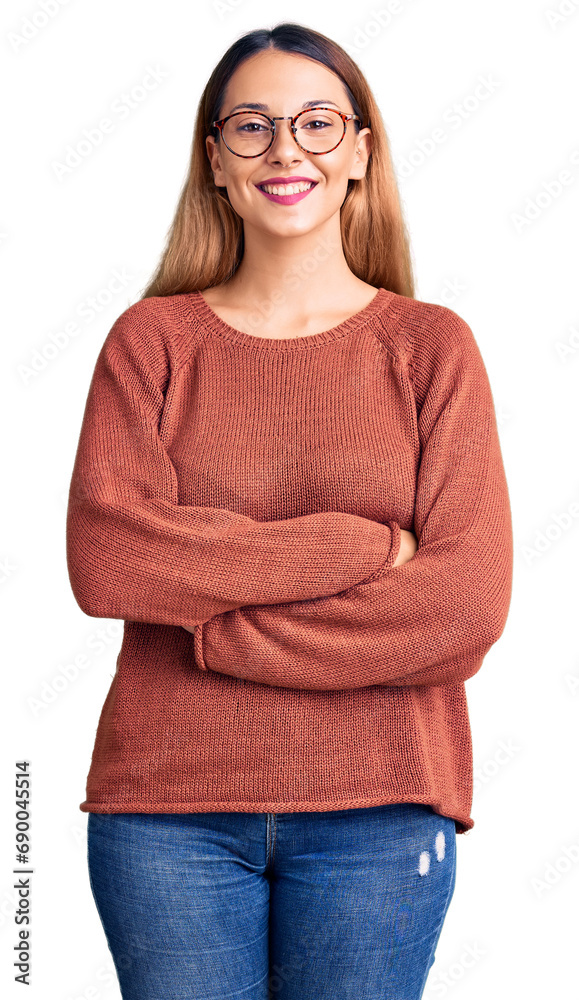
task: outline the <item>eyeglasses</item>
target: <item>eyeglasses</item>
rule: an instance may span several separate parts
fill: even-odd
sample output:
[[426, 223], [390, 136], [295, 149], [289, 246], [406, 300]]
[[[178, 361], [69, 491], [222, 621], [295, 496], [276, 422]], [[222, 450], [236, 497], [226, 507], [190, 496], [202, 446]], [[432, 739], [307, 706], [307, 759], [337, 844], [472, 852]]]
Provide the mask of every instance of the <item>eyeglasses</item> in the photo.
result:
[[333, 151], [345, 137], [347, 121], [356, 120], [362, 125], [362, 120], [356, 114], [345, 114], [326, 107], [316, 107], [299, 112], [296, 116], [290, 116], [271, 118], [264, 114], [245, 111], [240, 111], [212, 123], [212, 127], [218, 128], [226, 146], [235, 155], [246, 158], [261, 156], [271, 147], [276, 137], [276, 121], [287, 120], [291, 122], [290, 128], [297, 145], [306, 152], [321, 155]]

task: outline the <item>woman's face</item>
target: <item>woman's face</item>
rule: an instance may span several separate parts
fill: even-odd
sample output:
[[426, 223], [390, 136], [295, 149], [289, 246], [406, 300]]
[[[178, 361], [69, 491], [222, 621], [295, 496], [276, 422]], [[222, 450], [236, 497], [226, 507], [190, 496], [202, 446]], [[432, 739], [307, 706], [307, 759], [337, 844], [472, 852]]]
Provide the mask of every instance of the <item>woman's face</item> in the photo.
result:
[[[343, 141], [331, 152], [321, 155], [310, 154], [300, 148], [294, 140], [289, 121], [277, 122], [275, 141], [263, 155], [252, 158], [237, 157], [220, 141], [207, 136], [206, 143], [216, 186], [226, 187], [231, 205], [246, 224], [276, 236], [304, 234], [320, 226], [339, 212], [347, 193], [348, 179], [364, 177], [371, 146], [371, 132], [367, 127], [356, 133], [357, 123], [348, 121]], [[268, 50], [248, 58], [235, 72], [229, 81], [220, 115], [223, 119], [234, 110], [244, 110], [244, 102], [261, 103], [270, 117], [296, 115], [306, 101], [331, 106], [344, 113], [353, 113], [341, 80], [322, 64], [297, 54]], [[257, 186], [274, 177], [294, 177], [305, 177], [317, 182], [308, 195], [290, 205], [271, 201]]]

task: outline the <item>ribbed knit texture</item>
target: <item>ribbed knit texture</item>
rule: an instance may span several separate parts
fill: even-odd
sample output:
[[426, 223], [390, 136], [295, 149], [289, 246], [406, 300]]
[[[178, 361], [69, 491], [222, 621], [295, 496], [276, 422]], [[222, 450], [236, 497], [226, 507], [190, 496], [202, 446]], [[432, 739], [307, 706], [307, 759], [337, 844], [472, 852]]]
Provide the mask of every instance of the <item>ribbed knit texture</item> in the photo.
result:
[[[505, 628], [511, 597], [513, 549], [510, 505], [488, 375], [471, 329], [453, 310], [379, 289], [368, 306], [334, 328], [309, 336], [279, 340], [248, 335], [223, 322], [199, 292], [140, 300], [118, 317], [101, 348], [91, 380], [70, 487], [67, 517], [67, 561], [73, 595], [86, 615], [126, 621], [115, 674], [101, 711], [82, 812], [324, 811], [400, 802], [428, 803], [439, 814], [454, 818], [458, 834], [472, 828], [472, 750], [465, 687]], [[396, 567], [401, 528], [414, 531], [420, 543], [412, 560]]]

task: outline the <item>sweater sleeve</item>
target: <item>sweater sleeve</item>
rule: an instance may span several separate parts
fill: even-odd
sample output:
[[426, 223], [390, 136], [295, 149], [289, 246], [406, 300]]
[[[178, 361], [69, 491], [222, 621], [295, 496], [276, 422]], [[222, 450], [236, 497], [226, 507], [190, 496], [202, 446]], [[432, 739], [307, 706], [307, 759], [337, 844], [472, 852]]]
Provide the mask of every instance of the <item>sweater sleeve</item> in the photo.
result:
[[197, 666], [270, 685], [323, 690], [355, 688], [377, 684], [398, 686], [451, 684], [464, 681], [478, 671], [487, 652], [503, 633], [511, 597], [513, 547], [510, 505], [490, 385], [481, 354], [468, 324], [447, 308], [412, 333], [408, 340], [407, 363], [416, 403], [420, 458], [416, 489], [414, 527], [419, 546], [412, 559], [398, 567], [388, 563], [370, 579], [334, 595], [277, 606], [247, 607], [218, 616], [194, 632]]
[[285, 520], [262, 522], [225, 509], [178, 504], [178, 476], [160, 434], [165, 395], [174, 363], [167, 337], [143, 300], [128, 308], [115, 322], [100, 351], [89, 388], [69, 490], [66, 527], [66, 554], [70, 583], [76, 601], [87, 615], [177, 626], [194, 626], [219, 614], [245, 605], [276, 604], [332, 594], [364, 579], [397, 556], [399, 529], [394, 521], [384, 524], [343, 512], [326, 511]]

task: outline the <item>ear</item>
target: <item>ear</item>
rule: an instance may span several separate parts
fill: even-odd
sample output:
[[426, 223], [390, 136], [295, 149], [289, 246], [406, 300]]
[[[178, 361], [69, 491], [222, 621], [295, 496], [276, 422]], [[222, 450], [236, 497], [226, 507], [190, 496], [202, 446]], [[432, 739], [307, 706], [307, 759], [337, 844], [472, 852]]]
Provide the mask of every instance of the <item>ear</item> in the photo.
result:
[[220, 145], [218, 141], [212, 136], [207, 136], [205, 140], [207, 154], [209, 159], [214, 176], [214, 182], [217, 187], [222, 187], [226, 186], [222, 168], [221, 160]]
[[365, 176], [366, 170], [372, 147], [372, 136], [370, 128], [364, 128], [357, 134], [354, 161], [349, 176], [350, 179], [358, 179]]

